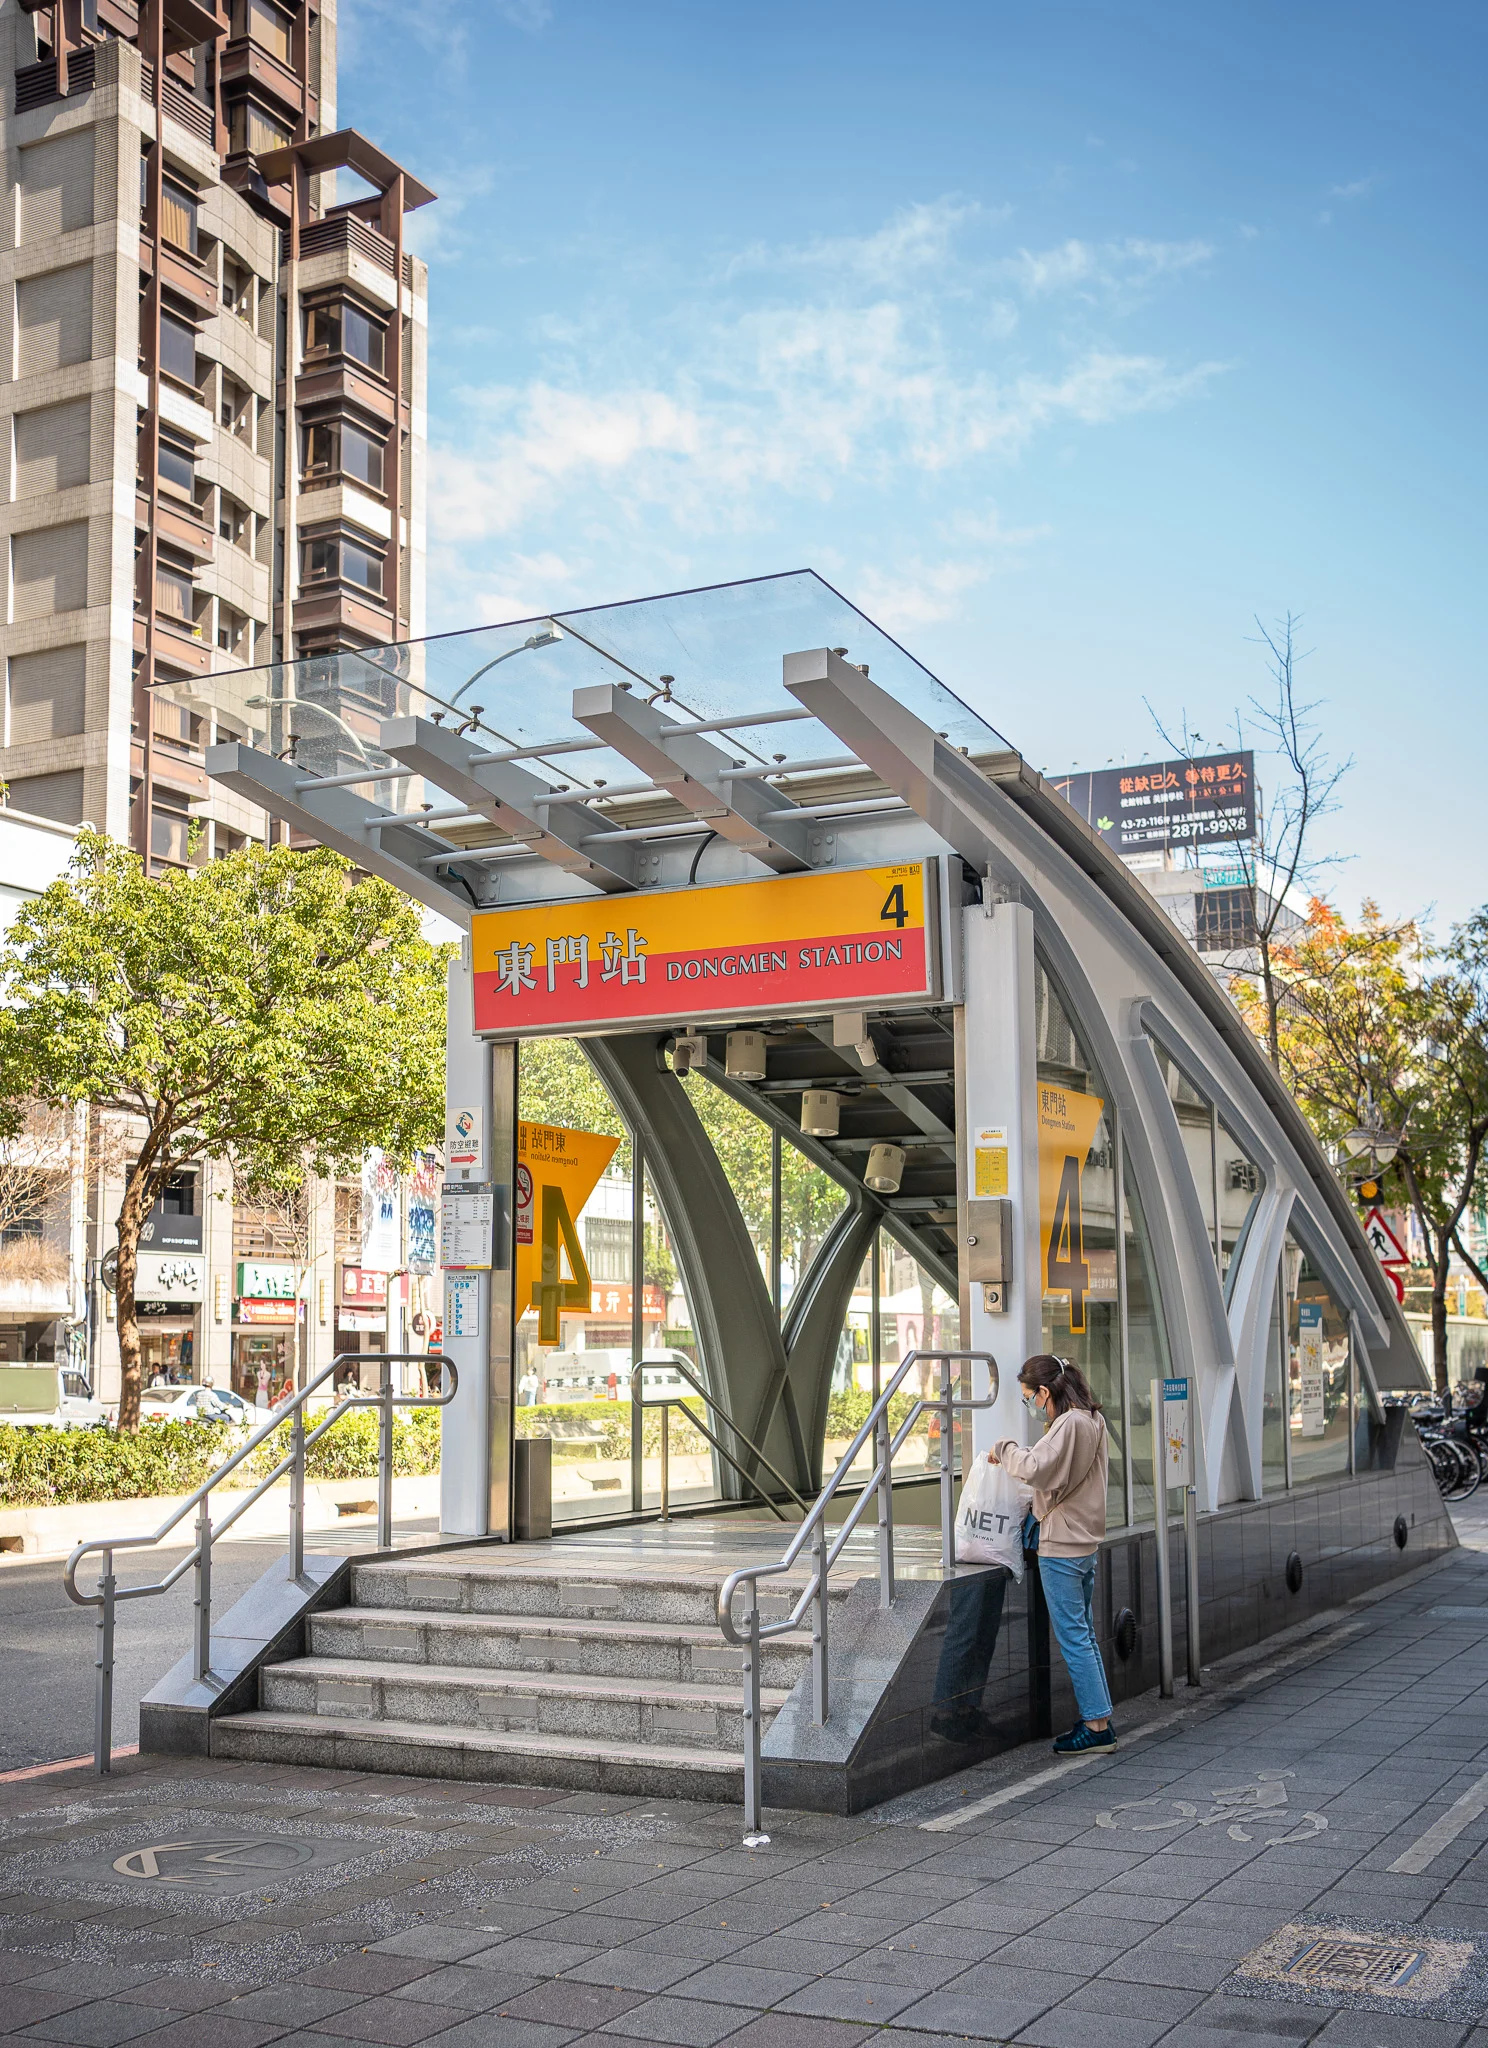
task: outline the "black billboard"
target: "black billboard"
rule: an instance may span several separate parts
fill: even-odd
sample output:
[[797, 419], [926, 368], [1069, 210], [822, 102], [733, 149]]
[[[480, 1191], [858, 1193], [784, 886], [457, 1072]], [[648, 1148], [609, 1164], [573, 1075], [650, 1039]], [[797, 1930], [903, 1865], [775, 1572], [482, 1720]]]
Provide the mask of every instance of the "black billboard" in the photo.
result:
[[1253, 752], [1237, 750], [1226, 754], [1177, 759], [1050, 777], [1050, 784], [1120, 854], [1249, 844], [1256, 834]]

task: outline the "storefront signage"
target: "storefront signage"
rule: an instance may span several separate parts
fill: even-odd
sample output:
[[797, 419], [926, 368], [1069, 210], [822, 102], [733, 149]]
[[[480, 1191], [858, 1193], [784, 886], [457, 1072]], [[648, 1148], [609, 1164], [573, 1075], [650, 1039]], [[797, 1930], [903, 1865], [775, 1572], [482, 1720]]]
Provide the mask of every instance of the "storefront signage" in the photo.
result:
[[199, 1256], [194, 1257], [172, 1252], [141, 1251], [137, 1258], [135, 1293], [138, 1302], [162, 1302], [199, 1303], [205, 1298], [205, 1259]]
[[421, 1152], [416, 1155], [413, 1174], [409, 1177], [406, 1210], [407, 1264], [410, 1271], [416, 1273], [432, 1273], [437, 1263], [437, 1196], [440, 1178], [438, 1155], [432, 1152]]
[[1298, 1307], [1298, 1358], [1300, 1413], [1300, 1434], [1306, 1438], [1324, 1435], [1326, 1424], [1323, 1363], [1323, 1305], [1318, 1302], [1299, 1302]]
[[1041, 1254], [1045, 1296], [1066, 1296], [1070, 1333], [1081, 1334], [1086, 1330], [1086, 1300], [1091, 1294], [1108, 1290], [1095, 1284], [1091, 1258], [1086, 1252], [1081, 1187], [1081, 1175], [1104, 1108], [1103, 1099], [1051, 1083], [1038, 1083], [1038, 1124]]
[[362, 1232], [361, 1263], [363, 1267], [388, 1272], [402, 1266], [398, 1177], [392, 1165], [380, 1148], [373, 1147], [365, 1153], [362, 1171]]
[[929, 921], [931, 862], [818, 873], [475, 915], [472, 922], [475, 1027], [482, 1033], [533, 1034], [617, 1023], [692, 1021], [703, 1017], [814, 1012], [934, 993]]
[[298, 1292], [298, 1268], [290, 1261], [238, 1261], [236, 1293], [241, 1297], [294, 1301]]
[[296, 1320], [298, 1303], [294, 1300], [241, 1298], [235, 1305], [237, 1323], [245, 1325], [292, 1325]]
[[1234, 749], [1227, 754], [1153, 762], [1052, 778], [1052, 785], [1118, 854], [1182, 847], [1237, 846], [1254, 841], [1256, 830], [1253, 753]]
[[337, 1326], [339, 1330], [355, 1332], [383, 1332], [387, 1326], [387, 1319], [385, 1311], [343, 1308], [338, 1309]]
[[[591, 1316], [628, 1323], [632, 1315], [633, 1289], [630, 1283], [596, 1282], [592, 1284], [588, 1312]], [[642, 1314], [644, 1319], [654, 1321], [664, 1319], [666, 1312], [666, 1297], [663, 1288], [647, 1283], [642, 1291]]]
[[159, 1203], [149, 1211], [140, 1231], [140, 1247], [151, 1251], [199, 1253], [203, 1250], [203, 1219], [199, 1216], [167, 1212]]
[[564, 1311], [590, 1312], [593, 1288], [576, 1221], [621, 1141], [616, 1137], [539, 1124], [520, 1123], [518, 1127], [516, 1230], [516, 1311], [519, 1317], [533, 1306], [539, 1311], [538, 1342], [551, 1347], [561, 1342], [560, 1317]]
[[[385, 1305], [387, 1300], [389, 1276], [385, 1271], [375, 1271], [362, 1267], [343, 1265], [339, 1270], [338, 1302], [364, 1307]], [[407, 1299], [407, 1281], [405, 1276], [399, 1275], [395, 1283], [395, 1299]]]

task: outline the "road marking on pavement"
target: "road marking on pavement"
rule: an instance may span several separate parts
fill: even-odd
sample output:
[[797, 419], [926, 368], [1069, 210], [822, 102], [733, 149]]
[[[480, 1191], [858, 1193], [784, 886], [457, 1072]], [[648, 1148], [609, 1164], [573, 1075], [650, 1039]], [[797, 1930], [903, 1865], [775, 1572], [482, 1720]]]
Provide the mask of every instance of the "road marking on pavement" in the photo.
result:
[[[919, 1824], [923, 1831], [947, 1831], [1008, 1803], [1050, 1782], [1068, 1777], [1075, 1770], [1096, 1762], [1113, 1762], [1122, 1753], [1119, 1749], [1092, 1752], [1070, 1758], [1014, 1784]], [[1175, 1716], [1144, 1725], [1121, 1738], [1122, 1747], [1126, 1748], [1150, 1734], [1171, 1729]]]
[[1470, 1823], [1488, 1808], [1488, 1773], [1484, 1773], [1447, 1811], [1444, 1815], [1387, 1868], [1392, 1872], [1406, 1874], [1422, 1874], [1441, 1852], [1451, 1844]]
[[[1096, 1751], [1066, 1760], [1017, 1783], [917, 1824], [922, 1831], [947, 1831], [1009, 1803], [1057, 1779], [1069, 1776], [1076, 1769], [1095, 1762], [1118, 1763], [1123, 1749], [1146, 1736], [1172, 1729], [1176, 1722], [1197, 1710], [1202, 1700], [1180, 1708], [1177, 1713], [1151, 1721], [1123, 1736], [1118, 1752]], [[1225, 1678], [1208, 1697], [1242, 1691], [1284, 1671], [1301, 1660], [1322, 1655], [1369, 1626], [1364, 1620], [1355, 1620], [1308, 1637], [1287, 1654], [1255, 1670], [1243, 1670]]]

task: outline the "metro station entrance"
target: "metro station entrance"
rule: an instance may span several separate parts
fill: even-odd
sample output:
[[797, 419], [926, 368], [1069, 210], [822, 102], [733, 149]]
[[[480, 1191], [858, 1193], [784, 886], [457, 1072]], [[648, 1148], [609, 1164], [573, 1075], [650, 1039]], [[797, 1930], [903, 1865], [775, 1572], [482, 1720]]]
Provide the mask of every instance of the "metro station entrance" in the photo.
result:
[[[1112, 1473], [1095, 1620], [1117, 1702], [1158, 1680], [1158, 1555], [1170, 1451], [1154, 1471], [1154, 1383], [1183, 1390], [1185, 1475], [1199, 1514], [1195, 1611], [1208, 1657], [1223, 1656], [1418, 1564], [1454, 1538], [1395, 1394], [1425, 1381], [1409, 1332], [1328, 1162], [1224, 991], [1140, 882], [999, 734], [819, 578], [801, 573], [205, 679], [217, 735], [208, 770], [237, 794], [451, 918], [463, 935], [450, 971], [442, 1241], [444, 1346], [459, 1374], [442, 1430], [441, 1559], [356, 1565], [351, 1618], [317, 1617], [300, 1665], [266, 1663], [258, 1712], [224, 1717], [221, 1754], [295, 1753], [384, 1767], [650, 1789], [706, 1780], [730, 1797], [761, 1733], [767, 1795], [846, 1811], [1043, 1729], [1073, 1706], [1041, 1625], [1036, 1572], [1016, 1583], [954, 1564], [949, 1483], [933, 1530], [894, 1532], [887, 1461], [855, 1425], [915, 1351], [965, 1354], [961, 1408], [922, 1409], [907, 1377], [892, 1392], [913, 1415], [892, 1469], [902, 1491], [949, 1473], [995, 1435], [1025, 1437], [1015, 1370], [1041, 1350], [1077, 1360], [1108, 1418]], [[855, 1450], [875, 1515], [853, 1535], [827, 1597], [823, 1487]], [[713, 1512], [657, 1530], [662, 1478], [656, 1402], [691, 1386], [705, 1399], [671, 1415], [670, 1506]], [[534, 1437], [552, 1445], [554, 1539], [523, 1541], [533, 1529]], [[318, 1638], [365, 1662], [368, 1729], [335, 1719], [347, 1674]], [[368, 1647], [396, 1642], [411, 1679]]]

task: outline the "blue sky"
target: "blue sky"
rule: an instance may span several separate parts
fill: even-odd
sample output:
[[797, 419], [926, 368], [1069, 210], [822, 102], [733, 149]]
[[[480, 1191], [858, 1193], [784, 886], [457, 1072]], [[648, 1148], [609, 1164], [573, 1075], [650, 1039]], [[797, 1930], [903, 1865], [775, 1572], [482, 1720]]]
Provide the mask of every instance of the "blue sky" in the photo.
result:
[[1345, 908], [1371, 892], [1395, 915], [1435, 906], [1438, 926], [1488, 898], [1482, 855], [1483, 10], [1464, 4], [1043, 5], [703, 0], [342, 0], [341, 110], [440, 191], [416, 227], [431, 268], [431, 630], [811, 565], [890, 629], [1042, 768], [1138, 761], [1160, 751], [1145, 703], [1226, 743], [1237, 708], [1266, 682], [1252, 615], [1303, 614], [1304, 679], [1333, 753], [1357, 758], [1324, 837], [1347, 858], [1328, 885]]

